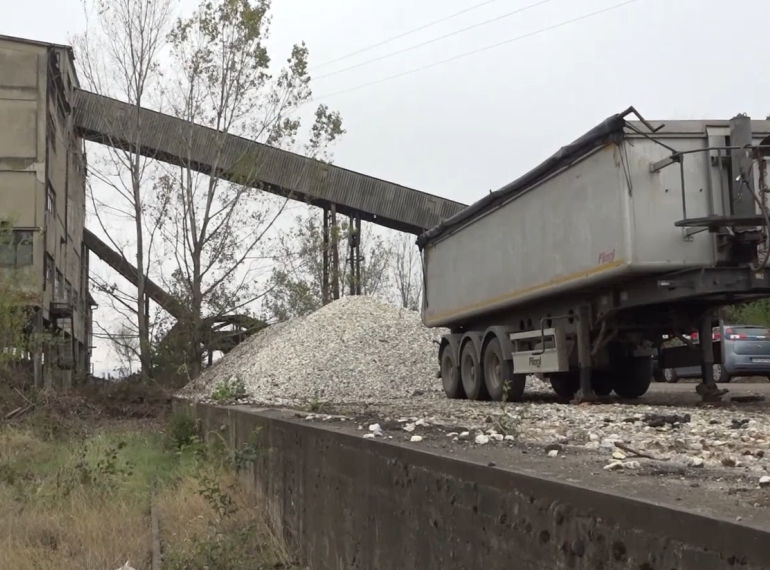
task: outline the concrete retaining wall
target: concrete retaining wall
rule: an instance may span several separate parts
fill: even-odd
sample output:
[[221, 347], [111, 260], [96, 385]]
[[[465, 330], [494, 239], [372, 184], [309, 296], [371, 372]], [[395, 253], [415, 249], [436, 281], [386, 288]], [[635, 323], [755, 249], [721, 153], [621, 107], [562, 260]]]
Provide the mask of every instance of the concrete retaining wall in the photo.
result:
[[[233, 445], [240, 446], [254, 436], [262, 452], [249, 478], [275, 505], [291, 538], [313, 570], [458, 570], [495, 569], [536, 570], [576, 569], [693, 570], [770, 568], [770, 531], [575, 486], [387, 442], [301, 421], [279, 412], [226, 408], [198, 404], [189, 408], [207, 432], [216, 431]], [[177, 410], [189, 405], [177, 401]]]

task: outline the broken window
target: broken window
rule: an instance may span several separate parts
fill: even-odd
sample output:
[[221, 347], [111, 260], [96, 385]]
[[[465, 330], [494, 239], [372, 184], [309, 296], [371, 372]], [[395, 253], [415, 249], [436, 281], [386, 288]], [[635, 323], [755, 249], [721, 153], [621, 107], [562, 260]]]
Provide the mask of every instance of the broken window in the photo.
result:
[[47, 185], [45, 212], [53, 214], [55, 210], [56, 200], [55, 193], [49, 181]]
[[8, 267], [19, 266], [28, 266], [33, 264], [33, 231], [29, 230], [12, 230], [2, 229], [0, 232], [0, 266]]
[[46, 288], [48, 283], [54, 284], [54, 262], [53, 258], [50, 254], [46, 253], [44, 260], [44, 273]]

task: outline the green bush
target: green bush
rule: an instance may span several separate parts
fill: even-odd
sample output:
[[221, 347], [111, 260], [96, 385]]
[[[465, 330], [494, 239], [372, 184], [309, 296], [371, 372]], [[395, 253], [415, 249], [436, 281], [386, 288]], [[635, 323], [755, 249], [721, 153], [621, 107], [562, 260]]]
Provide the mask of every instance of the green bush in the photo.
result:
[[187, 413], [174, 413], [169, 420], [168, 435], [169, 444], [173, 448], [179, 450], [195, 445], [199, 441], [196, 423], [194, 419]]
[[247, 396], [246, 386], [244, 380], [239, 377], [233, 381], [226, 379], [216, 387], [211, 396], [212, 399], [219, 402], [239, 399]]

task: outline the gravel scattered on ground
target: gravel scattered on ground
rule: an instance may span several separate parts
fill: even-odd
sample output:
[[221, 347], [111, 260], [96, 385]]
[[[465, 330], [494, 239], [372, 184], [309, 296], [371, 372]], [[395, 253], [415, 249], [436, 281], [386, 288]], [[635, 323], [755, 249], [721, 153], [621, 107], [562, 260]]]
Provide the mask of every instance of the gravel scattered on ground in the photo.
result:
[[382, 402], [408, 398], [428, 392], [438, 393], [442, 385], [436, 380], [438, 344], [433, 343], [445, 332], [440, 329], [427, 329], [423, 326], [419, 314], [366, 296], [342, 298], [305, 317], [295, 319], [269, 328], [237, 347], [179, 394], [196, 399], [206, 399], [225, 382], [235, 385], [242, 380], [246, 393], [242, 401], [267, 405], [290, 406], [315, 402], [336, 403], [353, 402], [357, 403]]
[[[371, 405], [364, 410], [367, 417], [380, 419], [382, 425], [403, 426], [381, 432], [379, 436], [406, 440], [413, 435], [445, 439], [461, 445], [506, 445], [517, 443], [539, 446], [552, 457], [562, 457], [562, 450], [593, 453], [605, 461], [608, 470], [634, 470], [645, 464], [654, 464], [663, 470], [706, 467], [758, 479], [770, 475], [770, 419], [766, 412], [744, 411], [737, 407], [681, 409], [663, 406], [617, 403], [580, 406], [550, 402], [538, 399], [517, 403], [470, 402], [421, 396], [406, 402]], [[349, 406], [334, 407], [336, 413], [355, 418], [359, 409]], [[530, 376], [533, 391], [545, 390], [547, 385]]]
[[[424, 445], [438, 438], [463, 446], [540, 445], [555, 462], [575, 452], [587, 452], [603, 461], [607, 471], [634, 471], [653, 463], [666, 470], [709, 468], [743, 475], [752, 480], [770, 476], [770, 415], [733, 405], [684, 409], [622, 402], [583, 406], [558, 403], [549, 383], [532, 376], [528, 377], [524, 403], [475, 402], [446, 399], [439, 379], [436, 342], [445, 331], [425, 329], [417, 313], [365, 297], [347, 297], [328, 305], [308, 316], [273, 326], [239, 346], [179, 394], [197, 400], [207, 400], [225, 383], [242, 383], [245, 393], [233, 403], [289, 408], [315, 412], [309, 419], [322, 420], [340, 416], [359, 421], [363, 438], [393, 438], [414, 445]], [[770, 486], [766, 478], [761, 485]]]

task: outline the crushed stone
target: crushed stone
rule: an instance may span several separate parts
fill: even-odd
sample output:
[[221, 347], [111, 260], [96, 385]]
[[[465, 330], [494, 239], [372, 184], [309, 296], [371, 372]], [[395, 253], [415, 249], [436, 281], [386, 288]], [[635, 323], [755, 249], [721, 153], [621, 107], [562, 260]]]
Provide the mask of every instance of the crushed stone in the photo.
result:
[[438, 370], [438, 341], [445, 330], [424, 328], [418, 313], [365, 296], [343, 298], [327, 305], [312, 314], [270, 327], [240, 345], [180, 392], [181, 396], [199, 400], [207, 400], [216, 388], [226, 382], [232, 385], [242, 384], [246, 392], [241, 400], [251, 403], [274, 405], [293, 405], [310, 403], [379, 402], [441, 392], [441, 382], [435, 377]]

